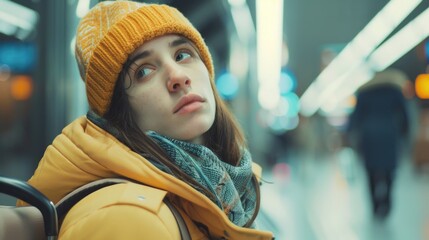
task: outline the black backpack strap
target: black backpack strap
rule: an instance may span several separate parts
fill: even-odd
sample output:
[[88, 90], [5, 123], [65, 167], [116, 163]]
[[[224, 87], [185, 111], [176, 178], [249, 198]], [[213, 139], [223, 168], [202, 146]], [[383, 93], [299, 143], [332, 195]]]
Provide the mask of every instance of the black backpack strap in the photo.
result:
[[172, 203], [167, 199], [169, 198], [164, 198], [164, 202], [170, 210], [174, 216], [178, 225], [181, 237], [182, 240], [191, 240], [191, 237], [185, 221], [182, 216]]
[[[61, 225], [63, 219], [70, 209], [81, 200], [88, 195], [92, 193], [105, 187], [110, 186], [115, 184], [131, 182], [133, 181], [121, 178], [105, 178], [91, 182], [80, 187], [76, 189], [68, 194], [56, 204], [57, 213], [60, 225]], [[172, 213], [175, 218], [178, 225], [181, 237], [182, 240], [189, 240], [191, 239], [189, 231], [183, 218], [179, 212], [166, 196], [163, 200]]]

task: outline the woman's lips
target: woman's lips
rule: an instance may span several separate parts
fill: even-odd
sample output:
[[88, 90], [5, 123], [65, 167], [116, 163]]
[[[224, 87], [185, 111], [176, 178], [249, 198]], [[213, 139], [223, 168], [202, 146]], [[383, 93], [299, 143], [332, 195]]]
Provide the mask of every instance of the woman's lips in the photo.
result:
[[176, 114], [176, 113], [180, 114], [192, 112], [200, 108], [201, 107], [203, 102], [205, 102], [205, 99], [200, 96], [196, 94], [188, 94], [182, 97], [181, 97], [179, 101], [173, 109], [173, 113]]

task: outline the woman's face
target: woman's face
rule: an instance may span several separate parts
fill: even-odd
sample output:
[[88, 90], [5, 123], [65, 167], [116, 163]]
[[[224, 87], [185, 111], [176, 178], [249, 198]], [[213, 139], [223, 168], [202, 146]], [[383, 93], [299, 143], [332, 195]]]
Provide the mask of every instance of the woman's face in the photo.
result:
[[212, 125], [214, 121], [216, 105], [210, 82], [208, 70], [200, 58], [197, 50], [188, 39], [177, 35], [166, 35], [154, 39], [145, 43], [134, 51], [129, 57], [131, 62], [125, 82], [126, 90], [131, 107], [135, 115], [138, 124], [143, 132], [151, 130], [172, 138], [197, 143], [202, 143], [202, 136]]

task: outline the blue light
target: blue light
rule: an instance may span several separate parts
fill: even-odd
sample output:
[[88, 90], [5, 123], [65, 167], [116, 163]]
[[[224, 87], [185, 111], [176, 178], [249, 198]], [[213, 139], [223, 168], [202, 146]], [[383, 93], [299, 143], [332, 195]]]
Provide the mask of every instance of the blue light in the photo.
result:
[[227, 72], [220, 75], [216, 82], [216, 86], [222, 98], [226, 100], [232, 100], [237, 95], [239, 87], [239, 83], [237, 78], [235, 76], [230, 73]]
[[299, 122], [299, 117], [297, 116], [293, 117], [281, 116], [275, 116], [269, 124], [269, 127], [274, 134], [276, 134], [280, 135], [286, 132], [294, 129], [298, 126]]
[[37, 51], [35, 43], [21, 42], [2, 42], [0, 45], [0, 65], [4, 64], [9, 66], [12, 72], [17, 73], [27, 73], [33, 71], [35, 67], [37, 59]]
[[295, 93], [291, 92], [282, 95], [282, 97], [287, 101], [288, 105], [288, 107], [286, 115], [289, 117], [294, 117], [298, 115], [300, 109], [299, 98]]
[[427, 63], [429, 64], [429, 41], [428, 39], [425, 43], [425, 54]]
[[292, 72], [288, 70], [282, 70], [279, 84], [280, 92], [281, 95], [286, 94], [295, 90], [296, 84], [296, 78]]

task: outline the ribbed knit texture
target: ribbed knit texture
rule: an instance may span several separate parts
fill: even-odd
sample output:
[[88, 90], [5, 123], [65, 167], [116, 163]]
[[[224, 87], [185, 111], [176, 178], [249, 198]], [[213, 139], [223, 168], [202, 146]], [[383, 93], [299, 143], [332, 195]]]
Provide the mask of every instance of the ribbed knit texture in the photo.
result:
[[202, 60], [208, 69], [212, 82], [214, 77], [214, 70], [210, 53], [203, 39], [200, 34], [184, 16], [175, 8], [165, 5], [147, 4], [128, 1], [105, 1], [96, 5], [81, 21], [78, 27], [76, 37], [76, 57], [80, 72], [82, 78], [85, 82], [88, 100], [91, 109], [102, 116], [106, 113], [110, 105], [114, 87], [120, 72], [129, 55], [137, 48], [146, 42], [154, 38], [167, 34], [179, 34], [189, 39], [194, 43], [200, 54]]

